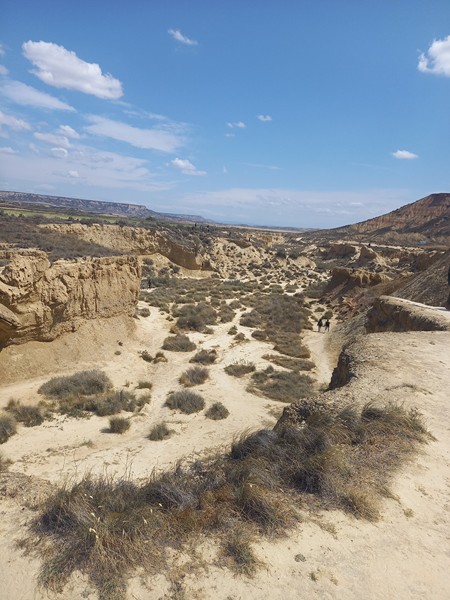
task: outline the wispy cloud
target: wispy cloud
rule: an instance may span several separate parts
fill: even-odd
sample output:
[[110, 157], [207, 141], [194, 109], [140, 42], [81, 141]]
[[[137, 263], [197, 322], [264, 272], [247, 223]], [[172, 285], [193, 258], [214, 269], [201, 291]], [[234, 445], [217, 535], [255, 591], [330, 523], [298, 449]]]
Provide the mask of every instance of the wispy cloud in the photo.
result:
[[184, 145], [185, 141], [183, 137], [177, 133], [158, 128], [150, 129], [140, 129], [121, 122], [94, 115], [89, 115], [86, 117], [92, 124], [83, 128], [89, 133], [107, 137], [126, 142], [138, 148], [159, 150], [165, 152], [173, 152], [179, 147]]
[[399, 159], [405, 159], [409, 160], [418, 158], [418, 155], [415, 154], [405, 150], [399, 150], [391, 154], [396, 158]]
[[31, 106], [53, 110], [63, 110], [76, 112], [73, 107], [48, 94], [39, 91], [32, 87], [17, 81], [7, 81], [4, 85], [0, 87], [0, 93], [7, 98], [17, 104], [25, 106]]
[[0, 44], [0, 56], [4, 56], [6, 53], [4, 49], [3, 48], [3, 44]]
[[169, 29], [168, 32], [171, 35], [178, 41], [187, 45], [196, 46], [198, 45], [198, 42], [190, 39], [181, 34], [180, 30], [177, 30]]
[[19, 152], [16, 150], [11, 149], [13, 148], [7, 147], [0, 147], [0, 151], [1, 153], [12, 154], [16, 154]]
[[260, 164], [246, 163], [242, 163], [242, 164], [253, 167], [270, 169], [271, 170], [281, 170], [281, 168], [276, 166], [264, 165]]
[[225, 166], [223, 166], [223, 173], [226, 173], [224, 174], [228, 173], [228, 172]]
[[190, 175], [204, 176], [208, 174], [204, 171], [197, 171], [196, 167], [191, 163], [187, 160], [177, 158], [173, 160], [172, 159], [171, 163], [174, 168], [181, 170], [183, 174]]
[[436, 74], [450, 77], [450, 35], [442, 40], [434, 40], [426, 54], [422, 53], [419, 58], [418, 69], [423, 72]]
[[246, 128], [246, 125], [241, 121], [233, 123], [228, 122], [227, 125], [228, 127], [232, 128], [236, 127], [241, 128]]
[[273, 119], [269, 115], [265, 116], [261, 115], [258, 115], [255, 117], [264, 122], [267, 121], [272, 121]]
[[30, 71], [46, 84], [59, 88], [63, 88], [80, 91], [84, 93], [93, 95], [102, 99], [119, 99], [123, 94], [122, 85], [120, 81], [116, 79], [109, 74], [103, 75], [100, 66], [95, 63], [88, 63], [77, 57], [76, 53], [54, 43], [28, 41], [22, 45], [23, 53], [37, 68]]
[[7, 68], [2, 65], [0, 65], [0, 75], [4, 75], [4, 76], [8, 75], [9, 72]]
[[57, 133], [68, 137], [74, 139], [80, 139], [85, 136], [80, 135], [80, 134], [71, 127], [67, 125], [60, 125], [59, 129]]
[[6, 126], [14, 131], [29, 131], [33, 129], [30, 124], [23, 120], [10, 115], [7, 115], [0, 111], [0, 137], [9, 137], [8, 133], [2, 130], [2, 126]]
[[34, 132], [33, 135], [36, 139], [47, 143], [51, 145], [60, 147], [65, 148], [73, 148], [73, 145], [69, 141], [67, 137], [50, 133], [38, 132]]
[[226, 133], [225, 136], [228, 137], [235, 137], [235, 134], [233, 133]]

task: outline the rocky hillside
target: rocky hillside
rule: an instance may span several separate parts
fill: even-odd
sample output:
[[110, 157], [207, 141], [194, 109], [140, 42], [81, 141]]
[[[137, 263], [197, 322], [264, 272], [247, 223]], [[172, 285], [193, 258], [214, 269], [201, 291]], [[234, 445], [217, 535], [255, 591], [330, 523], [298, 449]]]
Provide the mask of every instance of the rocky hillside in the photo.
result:
[[18, 251], [0, 251], [0, 292], [0, 349], [13, 344], [20, 344], [30, 341], [50, 341], [65, 333], [76, 331], [85, 320], [114, 317], [120, 315], [133, 316], [139, 295], [141, 272], [138, 258], [132, 256], [89, 258], [72, 261], [60, 260], [51, 265], [45, 252], [28, 250]]
[[118, 216], [143, 218], [152, 217], [158, 220], [183, 221], [203, 223], [213, 223], [200, 216], [190, 215], [181, 215], [155, 212], [141, 205], [80, 199], [42, 195], [36, 194], [18, 192], [0, 191], [0, 203], [20, 203], [20, 205], [35, 204], [44, 205], [48, 207], [57, 207], [64, 210], [72, 210], [87, 213]]
[[394, 294], [394, 296], [434, 306], [444, 306], [446, 300], [450, 291], [447, 276], [450, 265], [450, 250], [449, 250], [429, 267], [425, 270], [412, 277], [407, 284]]

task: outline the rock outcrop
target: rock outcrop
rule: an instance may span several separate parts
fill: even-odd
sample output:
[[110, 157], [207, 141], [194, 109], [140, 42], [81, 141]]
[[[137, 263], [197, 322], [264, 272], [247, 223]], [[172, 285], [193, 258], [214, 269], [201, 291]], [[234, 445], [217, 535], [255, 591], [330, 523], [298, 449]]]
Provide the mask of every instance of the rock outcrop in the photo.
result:
[[450, 290], [448, 286], [448, 281], [447, 276], [450, 265], [450, 250], [441, 255], [437, 254], [431, 257], [432, 263], [429, 267], [412, 277], [405, 286], [395, 293], [396, 297], [410, 300], [434, 306], [444, 306]]
[[450, 331], [450, 315], [446, 311], [434, 310], [424, 305], [416, 304], [410, 301], [386, 296], [382, 296], [374, 300], [373, 306], [368, 312], [365, 327], [367, 333], [385, 332], [389, 331], [394, 332], [419, 331]]
[[333, 243], [326, 254], [327, 259], [328, 258], [345, 257], [355, 255], [357, 252], [357, 247], [353, 245], [345, 243]]
[[64, 333], [76, 331], [79, 326], [87, 320], [112, 317], [122, 315], [133, 316], [138, 299], [140, 288], [141, 271], [138, 258], [131, 256], [110, 257], [79, 259], [75, 261], [60, 260], [51, 265], [45, 252], [15, 251], [0, 251], [0, 259], [7, 260], [7, 264], [0, 269], [0, 348], [14, 344], [20, 344], [31, 341], [51, 341]]
[[124, 226], [94, 224], [89, 226], [77, 223], [68, 225], [54, 224], [46, 225], [45, 228], [56, 230], [61, 232], [78, 236], [87, 241], [111, 248], [118, 253], [132, 253], [138, 255], [149, 255], [158, 253], [164, 256], [177, 265], [192, 270], [212, 270], [209, 261], [198, 249], [192, 249], [171, 240], [158, 231]]
[[339, 267], [332, 270], [332, 277], [324, 291], [333, 301], [337, 301], [356, 288], [366, 288], [391, 281], [391, 278], [382, 273], [376, 273], [361, 269], [352, 269]]

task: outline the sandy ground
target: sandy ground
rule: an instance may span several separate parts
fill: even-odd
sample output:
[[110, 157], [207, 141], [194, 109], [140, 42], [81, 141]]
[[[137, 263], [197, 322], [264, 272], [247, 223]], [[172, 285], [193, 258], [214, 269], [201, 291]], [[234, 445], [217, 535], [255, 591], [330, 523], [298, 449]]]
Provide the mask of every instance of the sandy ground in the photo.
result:
[[[261, 540], [254, 549], [265, 565], [253, 579], [238, 577], [216, 566], [189, 574], [184, 579], [186, 598], [230, 600], [351, 599], [413, 599], [444, 600], [449, 598], [450, 574], [450, 447], [449, 443], [450, 413], [448, 394], [450, 383], [450, 332], [420, 332], [403, 334], [374, 334], [370, 337], [375, 349], [385, 357], [372, 380], [383, 390], [398, 389], [402, 399], [421, 408], [437, 441], [433, 442], [396, 477], [391, 489], [398, 499], [386, 499], [382, 507], [382, 520], [375, 524], [356, 520], [337, 511], [308, 515], [295, 532], [283, 540]], [[230, 417], [224, 421], [210, 421], [200, 414], [186, 416], [170, 410], [163, 405], [168, 392], [179, 388], [178, 380], [193, 353], [166, 353], [169, 363], [148, 364], [139, 357], [138, 350], [146, 349], [152, 354], [159, 350], [170, 326], [165, 316], [152, 307], [150, 317], [138, 321], [136, 335], [119, 348], [122, 354], [92, 362], [91, 368], [103, 368], [117, 386], [134, 387], [139, 380], [153, 381], [152, 402], [138, 415], [133, 416], [131, 430], [123, 436], [107, 433], [107, 418], [94, 417], [81, 420], [58, 418], [35, 428], [22, 428], [0, 450], [14, 462], [9, 471], [32, 476], [30, 483], [44, 479], [57, 483], [90, 471], [122, 474], [126, 469], [136, 477], [146, 476], [154, 467], [164, 467], [182, 457], [198, 455], [208, 449], [229, 443], [238, 430], [273, 426], [284, 405], [245, 392], [247, 378], [239, 380], [225, 374], [222, 367], [236, 360], [252, 360], [258, 368], [269, 364], [260, 357], [270, 348], [266, 343], [254, 341], [237, 345], [227, 333], [232, 323], [216, 326], [214, 335], [190, 334], [200, 349], [216, 347], [220, 358], [210, 369], [210, 379], [197, 389], [204, 397], [208, 406], [219, 399], [230, 409]], [[30, 507], [41, 489], [37, 487], [22, 493], [21, 486], [0, 488], [0, 600], [43, 600], [47, 595], [36, 589], [37, 561], [23, 556], [13, 545], [34, 513]], [[327, 336], [313, 331], [304, 336], [316, 365], [316, 373], [320, 386], [328, 383], [333, 365], [327, 353]], [[163, 575], [144, 583], [138, 577], [129, 582], [128, 598], [136, 600], [157, 600], [171, 597], [169, 581]], [[40, 400], [37, 390], [47, 376], [0, 388], [2, 405], [11, 397], [30, 403]], [[98, 597], [82, 576], [76, 576], [59, 598], [66, 600]], [[146, 437], [152, 424], [166, 420], [175, 433], [164, 442], [150, 442]], [[204, 555], [214, 556], [217, 549], [211, 543], [203, 546]], [[238, 326], [249, 338], [250, 329]], [[306, 559], [296, 562], [299, 553]]]

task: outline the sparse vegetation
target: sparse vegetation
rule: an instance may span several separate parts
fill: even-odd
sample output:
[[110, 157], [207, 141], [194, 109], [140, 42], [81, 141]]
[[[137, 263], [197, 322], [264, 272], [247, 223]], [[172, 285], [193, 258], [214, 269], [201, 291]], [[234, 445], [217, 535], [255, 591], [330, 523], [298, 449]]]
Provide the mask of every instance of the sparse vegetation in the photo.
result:
[[209, 372], [207, 368], [203, 367], [196, 366], [189, 369], [183, 373], [180, 377], [180, 383], [186, 387], [190, 387], [204, 383], [209, 377]]
[[196, 349], [196, 344], [190, 341], [189, 337], [182, 334], [178, 334], [174, 336], [168, 337], [164, 340], [162, 348], [166, 350], [177, 352], [189, 352]]
[[63, 588], [74, 571], [83, 571], [104, 600], [124, 598], [127, 578], [140, 569], [146, 572], [159, 572], [168, 566], [168, 547], [180, 552], [195, 551], [196, 543], [205, 536], [217, 539], [225, 555], [233, 560], [232, 567], [250, 575], [258, 565], [250, 547], [255, 536], [286, 532], [300, 518], [298, 510], [304, 507], [341, 509], [359, 518], [374, 520], [378, 518], [378, 502], [392, 474], [417, 447], [430, 439], [419, 412], [396, 405], [377, 407], [370, 405], [361, 410], [347, 408], [339, 414], [323, 412], [311, 414], [302, 428], [285, 427], [278, 430], [262, 430], [236, 439], [228, 453], [188, 465], [178, 465], [175, 470], [156, 474], [139, 484], [123, 479], [115, 481], [105, 476], [86, 475], [80, 482], [62, 487], [42, 503], [38, 514], [29, 527], [28, 548], [44, 560], [38, 581], [46, 588], [55, 590]]
[[139, 389], [146, 389], [151, 390], [153, 386], [152, 382], [144, 380], [140, 380], [137, 385], [136, 388]]
[[153, 362], [154, 359], [153, 358], [147, 350], [143, 350], [145, 351], [140, 352], [140, 355], [143, 360], [147, 362]]
[[0, 473], [6, 471], [11, 463], [11, 461], [5, 457], [3, 453], [1, 451], [0, 453]]
[[240, 378], [249, 373], [254, 372], [256, 368], [253, 362], [241, 361], [240, 362], [236, 362], [232, 364], [225, 367], [225, 372], [229, 375]]
[[266, 354], [262, 358], [284, 368], [289, 369], [295, 371], [309, 371], [315, 368], [315, 364], [313, 361], [305, 359], [293, 358], [285, 356], [272, 355]]
[[111, 433], [122, 434], [129, 430], [131, 424], [129, 419], [122, 417], [112, 417], [109, 419], [110, 431]]
[[113, 388], [112, 382], [106, 374], [100, 370], [92, 370], [88, 371], [80, 371], [71, 376], [59, 377], [53, 378], [38, 388], [38, 393], [45, 395], [50, 398], [61, 399], [70, 395], [75, 395], [86, 396], [103, 393]]
[[164, 421], [153, 426], [148, 436], [151, 441], [160, 441], [170, 436], [171, 432]]
[[213, 364], [217, 358], [217, 351], [214, 349], [210, 350], [202, 350], [198, 352], [195, 356], [190, 359], [190, 363]]
[[4, 412], [0, 414], [0, 444], [4, 443], [12, 436], [17, 433], [17, 423], [15, 418], [9, 413]]
[[166, 401], [166, 405], [173, 410], [179, 410], [184, 413], [189, 414], [203, 410], [205, 403], [202, 397], [198, 394], [189, 390], [181, 390], [179, 391], [170, 393]]
[[44, 416], [40, 407], [39, 406], [23, 405], [19, 402], [11, 398], [6, 407], [6, 410], [14, 417], [16, 421], [24, 424], [24, 426], [29, 427], [37, 426], [43, 423], [44, 419]]
[[177, 312], [174, 316], [178, 315], [177, 326], [182, 330], [189, 330], [203, 332], [206, 326], [216, 324], [216, 312], [214, 308], [205, 302], [201, 302], [197, 304], [187, 304], [183, 306]]
[[215, 420], [221, 420], [227, 418], [230, 414], [228, 409], [220, 402], [215, 402], [217, 403], [212, 404], [210, 408], [206, 411], [205, 416], [210, 419]]
[[271, 365], [263, 371], [256, 372], [252, 376], [251, 383], [248, 389], [251, 393], [260, 392], [265, 396], [274, 400], [289, 403], [293, 402], [298, 399], [312, 394], [313, 380], [307, 375], [301, 374], [296, 371], [287, 372], [276, 371]]

